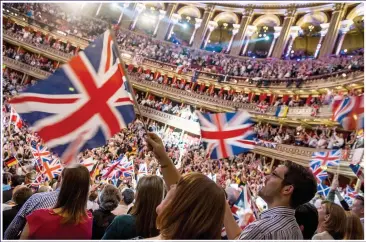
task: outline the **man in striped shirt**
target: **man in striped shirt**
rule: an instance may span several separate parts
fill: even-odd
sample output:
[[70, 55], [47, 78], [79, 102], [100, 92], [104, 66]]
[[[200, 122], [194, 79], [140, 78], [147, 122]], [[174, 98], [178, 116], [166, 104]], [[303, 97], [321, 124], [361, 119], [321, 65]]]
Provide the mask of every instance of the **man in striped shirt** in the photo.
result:
[[56, 190], [52, 192], [40, 193], [35, 194], [30, 197], [22, 207], [17, 214], [5, 232], [4, 237], [5, 240], [11, 240], [18, 239], [26, 223], [26, 216], [27, 216], [37, 209], [54, 207], [56, 203], [59, 194], [60, 188], [62, 182], [62, 178], [63, 172], [62, 172], [58, 179]]
[[262, 213], [257, 221], [250, 224], [242, 231], [233, 218], [229, 205], [227, 203], [224, 222], [227, 235], [230, 240], [236, 239], [247, 240], [303, 240], [302, 233], [296, 221], [295, 214], [295, 209], [299, 206], [311, 200], [317, 191], [317, 183], [311, 171], [303, 166], [290, 162], [286, 162], [285, 164], [278, 167], [269, 175], [266, 178], [265, 186], [260, 190], [258, 194], [268, 205], [268, 210]]

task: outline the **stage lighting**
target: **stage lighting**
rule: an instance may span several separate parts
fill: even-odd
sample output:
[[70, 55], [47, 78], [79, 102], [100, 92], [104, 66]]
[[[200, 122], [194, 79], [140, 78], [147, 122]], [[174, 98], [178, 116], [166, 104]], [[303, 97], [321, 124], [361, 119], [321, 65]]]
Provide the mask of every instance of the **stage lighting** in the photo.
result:
[[186, 23], [184, 23], [183, 26], [184, 29], [188, 28], [188, 24]]
[[259, 34], [259, 37], [262, 37], [262, 34]]
[[346, 49], [344, 49], [344, 51], [346, 54], [348, 50]]
[[262, 35], [265, 37], [268, 35], [264, 34]]
[[265, 40], [269, 40], [269, 37], [267, 36], [266, 35]]

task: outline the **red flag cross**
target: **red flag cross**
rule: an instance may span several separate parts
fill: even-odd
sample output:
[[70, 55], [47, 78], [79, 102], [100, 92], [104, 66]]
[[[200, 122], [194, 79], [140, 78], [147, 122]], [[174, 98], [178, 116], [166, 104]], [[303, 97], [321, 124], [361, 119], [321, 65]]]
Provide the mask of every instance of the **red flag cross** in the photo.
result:
[[317, 160], [321, 160], [321, 165], [319, 166], [327, 166], [328, 162], [331, 161], [335, 161], [339, 160], [339, 157], [335, 156], [330, 156], [330, 152], [326, 152], [326, 154], [323, 158], [323, 156], [318, 156], [312, 157], [312, 159]]

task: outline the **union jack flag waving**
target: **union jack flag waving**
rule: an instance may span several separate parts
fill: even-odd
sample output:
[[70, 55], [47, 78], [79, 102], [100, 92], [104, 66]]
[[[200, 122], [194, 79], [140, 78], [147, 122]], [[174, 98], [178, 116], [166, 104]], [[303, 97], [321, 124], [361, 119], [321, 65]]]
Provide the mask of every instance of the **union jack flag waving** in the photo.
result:
[[355, 164], [357, 165], [351, 164], [349, 165], [352, 170], [358, 178], [362, 181], [364, 181], [364, 173], [362, 168], [360, 164]]
[[232, 156], [248, 151], [254, 148], [255, 142], [254, 140], [253, 123], [248, 112], [242, 110], [235, 113], [227, 113], [205, 114], [197, 112], [201, 129], [201, 134], [202, 140], [207, 147], [207, 151], [211, 158], [214, 159], [226, 158]]
[[44, 161], [43, 164], [43, 169], [42, 173], [44, 176], [44, 180], [47, 181], [51, 180], [57, 176], [61, 174], [63, 168], [59, 159], [54, 159], [49, 162]]
[[310, 170], [311, 169], [313, 174], [316, 179], [318, 184], [322, 183], [322, 181], [326, 179], [328, 177], [328, 173], [324, 170], [323, 170], [319, 164], [314, 164], [316, 165], [310, 166]]
[[22, 93], [10, 101], [14, 108], [29, 125], [31, 129], [37, 132], [47, 146], [62, 159], [68, 159], [84, 149], [90, 149], [104, 145], [108, 139], [132, 122], [135, 117], [132, 99], [121, 64], [118, 57], [116, 46], [108, 30], [84, 50], [59, 69], [50, 77], [28, 88]]
[[309, 165], [311, 166], [318, 165], [322, 167], [331, 166], [338, 166], [340, 162], [341, 156], [341, 150], [330, 150], [332, 151], [318, 152], [314, 152], [313, 154]]
[[333, 108], [333, 120], [341, 124], [344, 129], [349, 130], [355, 130], [360, 129], [364, 127], [364, 96], [362, 95], [360, 96], [351, 96], [343, 98], [339, 97], [334, 101], [332, 106]]

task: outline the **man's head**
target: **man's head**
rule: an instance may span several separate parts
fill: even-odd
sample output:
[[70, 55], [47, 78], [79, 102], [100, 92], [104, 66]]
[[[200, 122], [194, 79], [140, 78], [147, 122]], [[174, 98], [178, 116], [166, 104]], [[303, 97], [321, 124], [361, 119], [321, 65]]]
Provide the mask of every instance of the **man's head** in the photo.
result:
[[14, 175], [11, 178], [11, 187], [15, 188], [16, 187], [20, 185], [24, 182], [24, 176]]
[[16, 186], [13, 192], [12, 199], [15, 203], [15, 204], [19, 205], [23, 205], [28, 199], [29, 198], [33, 195], [31, 188], [29, 188], [25, 186]]
[[125, 189], [122, 193], [122, 199], [121, 201], [126, 205], [130, 205], [134, 200], [134, 195], [135, 195], [133, 191], [134, 190], [129, 189]]
[[356, 196], [351, 209], [352, 209], [352, 213], [353, 212], [358, 216], [361, 218], [364, 218], [364, 197], [360, 195], [358, 195]]
[[35, 171], [30, 171], [32, 172], [27, 173], [25, 177], [25, 182], [23, 183], [28, 184], [34, 183], [35, 180], [37, 175]]
[[305, 240], [311, 240], [318, 226], [318, 212], [315, 206], [309, 203], [304, 203], [306, 204], [301, 205], [296, 209], [295, 214], [296, 220], [302, 232], [304, 241]]
[[278, 206], [287, 206], [295, 209], [299, 206], [305, 203], [310, 201], [315, 195], [317, 191], [317, 184], [312, 172], [308, 169], [302, 166], [290, 161], [286, 161], [284, 165], [278, 166], [271, 174], [266, 176], [265, 186], [259, 191], [259, 196], [261, 196], [270, 208]]
[[12, 175], [10, 174], [12, 173], [6, 172], [3, 174], [3, 185], [8, 185], [10, 183]]

